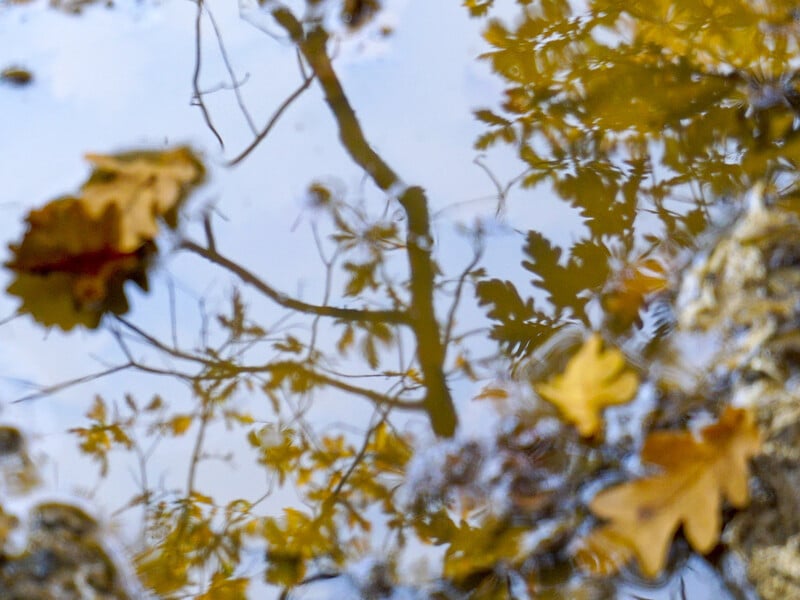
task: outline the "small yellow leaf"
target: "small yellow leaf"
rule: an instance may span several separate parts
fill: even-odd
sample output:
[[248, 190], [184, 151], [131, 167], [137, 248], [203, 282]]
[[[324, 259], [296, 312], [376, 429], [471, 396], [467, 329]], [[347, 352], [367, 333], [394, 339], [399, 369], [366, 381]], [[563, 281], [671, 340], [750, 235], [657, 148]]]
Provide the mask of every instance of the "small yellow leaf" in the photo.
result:
[[173, 418], [169, 423], [169, 427], [175, 435], [181, 435], [186, 432], [191, 425], [194, 418], [190, 415], [178, 415]]
[[482, 400], [486, 399], [499, 400], [507, 399], [509, 395], [506, 389], [494, 386], [485, 386], [478, 395], [474, 397], [474, 400]]
[[545, 399], [558, 407], [564, 419], [575, 425], [582, 436], [589, 437], [597, 433], [601, 426], [600, 413], [604, 407], [628, 402], [633, 398], [638, 387], [638, 377], [634, 372], [626, 369], [625, 359], [622, 353], [614, 348], [603, 350], [601, 337], [595, 333], [590, 336], [579, 350], [569, 361], [564, 372], [554, 376], [546, 382], [535, 386], [536, 391]]
[[193, 501], [202, 504], [213, 505], [213, 499], [209, 496], [203, 494], [196, 491], [191, 491], [190, 497]]
[[161, 397], [156, 395], [152, 399], [145, 408], [145, 411], [155, 411], [159, 409], [163, 406], [163, 401]]
[[93, 421], [96, 421], [100, 423], [105, 423], [107, 416], [105, 403], [100, 396], [95, 396], [91, 409], [86, 413], [86, 417]]
[[424, 385], [424, 381], [419, 371], [415, 368], [410, 368], [405, 372], [405, 376], [412, 380], [415, 383], [419, 385]]

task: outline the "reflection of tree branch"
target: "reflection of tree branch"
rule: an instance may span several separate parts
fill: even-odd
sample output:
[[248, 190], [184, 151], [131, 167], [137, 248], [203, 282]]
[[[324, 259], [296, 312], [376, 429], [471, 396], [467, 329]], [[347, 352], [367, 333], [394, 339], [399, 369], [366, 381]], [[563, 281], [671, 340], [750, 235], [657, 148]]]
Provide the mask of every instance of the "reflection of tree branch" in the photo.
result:
[[191, 251], [208, 260], [223, 267], [236, 275], [243, 281], [251, 285], [278, 304], [288, 309], [303, 313], [359, 322], [373, 322], [397, 324], [408, 323], [409, 319], [407, 315], [402, 312], [394, 310], [364, 310], [309, 304], [290, 297], [276, 290], [236, 263], [228, 259], [212, 249], [204, 248], [193, 242], [187, 240], [181, 243], [182, 248]]
[[476, 246], [474, 250], [473, 258], [460, 274], [454, 295], [454, 299], [449, 311], [445, 327], [444, 338], [445, 353], [451, 341], [452, 332], [455, 322], [455, 318], [458, 306], [462, 295], [464, 283], [469, 275], [475, 268], [479, 262], [483, 254], [483, 248], [481, 242], [476, 242]]
[[230, 77], [232, 89], [236, 98], [237, 103], [251, 131], [255, 136], [257, 129], [249, 112], [246, 107], [240, 91], [241, 84], [237, 83], [236, 76], [223, 41], [217, 22], [211, 10], [206, 6], [206, 10], [217, 40], [221, 56]]
[[473, 163], [483, 170], [497, 190], [497, 205], [495, 215], [495, 217], [498, 217], [504, 212], [507, 201], [508, 193], [512, 187], [521, 176], [516, 177], [504, 186], [503, 186], [499, 180], [487, 165], [482, 160], [482, 156], [474, 158]]
[[336, 486], [332, 491], [330, 495], [330, 501], [335, 502], [352, 474], [365, 457], [372, 437], [378, 430], [381, 425], [386, 422], [388, 415], [388, 411], [384, 411], [380, 413], [380, 419], [373, 425], [369, 429], [365, 434], [364, 439], [360, 448], [347, 470], [343, 473], [339, 481]]
[[[195, 483], [197, 471], [199, 465], [202, 457], [202, 451], [208, 426], [213, 416], [214, 401], [204, 389], [202, 396], [202, 407], [199, 428], [193, 447], [187, 479], [186, 488], [186, 496], [190, 498], [195, 491]], [[188, 511], [183, 515], [188, 516]]]
[[123, 365], [114, 366], [99, 372], [79, 377], [50, 386], [41, 387], [38, 391], [15, 400], [11, 403], [19, 403], [44, 397], [58, 392], [71, 387], [99, 379], [108, 375], [128, 369], [134, 366], [131, 362]]
[[[215, 360], [182, 351], [176, 348], [171, 348], [156, 338], [121, 317], [116, 317], [118, 322], [143, 339], [151, 346], [176, 358], [199, 363], [208, 372], [199, 374], [193, 378], [199, 380], [219, 380], [242, 374], [279, 374], [288, 370], [314, 383], [327, 386], [365, 398], [379, 406], [416, 410], [422, 408], [423, 403], [419, 400], [403, 400], [369, 389], [350, 384], [310, 368], [305, 363], [290, 361], [282, 361], [260, 365], [239, 365], [223, 360]], [[125, 367], [144, 369], [154, 373], [154, 368], [137, 363], [124, 345], [123, 350], [130, 361]], [[121, 338], [117, 335], [118, 342], [122, 343]], [[169, 371], [177, 375], [178, 371]], [[157, 373], [164, 374], [163, 370]]]
[[199, 80], [202, 61], [201, 40], [201, 28], [203, 8], [204, 8], [203, 0], [196, 0], [197, 4], [197, 9], [195, 23], [195, 63], [193, 77], [193, 91], [194, 95], [193, 100], [200, 109], [207, 126], [214, 135], [223, 149], [224, 143], [220, 135], [214, 126], [211, 120], [210, 115], [204, 102], [199, 87]]
[[366, 399], [381, 407], [391, 407], [409, 410], [417, 410], [425, 408], [425, 402], [420, 400], [403, 400], [380, 393], [370, 389], [352, 385], [308, 368], [305, 364], [292, 361], [285, 361], [268, 364], [261, 367], [242, 367], [247, 371], [272, 372], [280, 372], [289, 369], [315, 383], [328, 386]]
[[273, 19], [286, 31], [297, 46], [319, 82], [339, 129], [340, 140], [351, 157], [372, 179], [379, 188], [388, 193], [399, 193], [397, 198], [407, 217], [407, 248], [410, 276], [411, 305], [410, 309], [411, 323], [417, 342], [417, 356], [427, 390], [426, 405], [434, 431], [439, 435], [450, 436], [454, 433], [457, 419], [443, 369], [445, 354], [439, 325], [436, 319], [433, 300], [435, 268], [431, 255], [433, 240], [430, 229], [430, 219], [427, 197], [420, 187], [399, 188], [403, 185], [400, 178], [369, 145], [333, 68], [326, 49], [328, 35], [320, 25], [313, 25], [308, 32], [287, 7], [279, 6], [272, 10]]
[[301, 85], [289, 96], [284, 101], [276, 110], [261, 132], [259, 132], [251, 143], [237, 156], [228, 162], [226, 166], [231, 167], [237, 165], [247, 157], [261, 142], [269, 133], [285, 111], [310, 85], [313, 80], [313, 77], [306, 77]]
[[[316, 225], [312, 223], [312, 232], [319, 257], [325, 267], [325, 272], [322, 301], [322, 305], [327, 305], [329, 301], [332, 289], [333, 277], [333, 267], [337, 257], [338, 249], [330, 259], [326, 257]], [[318, 315], [314, 317], [311, 326], [311, 333], [307, 351], [307, 358], [311, 359], [315, 351], [318, 333], [319, 324], [321, 317]]]
[[180, 350], [176, 347], [170, 347], [119, 315], [115, 315], [114, 319], [144, 340], [153, 347], [176, 358], [188, 361], [197, 362], [206, 367], [214, 367], [217, 363], [210, 359], [194, 354], [190, 354]]

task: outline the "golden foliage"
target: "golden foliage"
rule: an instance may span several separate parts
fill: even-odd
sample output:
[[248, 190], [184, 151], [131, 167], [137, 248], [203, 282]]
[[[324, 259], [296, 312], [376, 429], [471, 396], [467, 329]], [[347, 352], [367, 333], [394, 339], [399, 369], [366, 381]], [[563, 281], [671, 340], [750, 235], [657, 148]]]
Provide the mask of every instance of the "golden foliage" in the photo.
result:
[[207, 591], [201, 595], [197, 596], [197, 600], [246, 600], [248, 597], [246, 592], [249, 582], [249, 578], [230, 578], [230, 576], [221, 572], [216, 572], [212, 577], [211, 584]]
[[704, 427], [698, 438], [688, 431], [667, 431], [651, 433], [647, 438], [641, 455], [642, 461], [660, 468], [658, 472], [651, 476], [615, 486], [599, 493], [590, 504], [592, 512], [609, 522], [589, 535], [578, 557], [583, 566], [599, 575], [616, 572], [631, 556], [635, 556], [643, 573], [649, 577], [656, 577], [664, 568], [672, 539], [680, 525], [691, 547], [701, 553], [708, 553], [717, 543], [721, 526], [720, 504], [726, 498], [735, 508], [743, 508], [748, 502], [748, 460], [760, 450], [760, 435], [751, 412], [727, 407], [717, 423]]
[[81, 441], [79, 447], [82, 452], [90, 456], [100, 464], [101, 470], [101, 475], [105, 476], [108, 471], [108, 454], [115, 446], [129, 449], [133, 448], [133, 442], [126, 432], [129, 423], [117, 420], [109, 422], [106, 403], [100, 396], [96, 396], [92, 405], [86, 416], [91, 422], [90, 427], [82, 427], [70, 429], [69, 432], [77, 435]]
[[546, 382], [536, 385], [535, 389], [543, 398], [552, 403], [559, 409], [564, 419], [575, 425], [582, 436], [587, 437], [595, 435], [601, 427], [600, 413], [604, 407], [628, 402], [633, 398], [638, 387], [638, 376], [632, 371], [627, 369], [624, 356], [619, 350], [613, 348], [602, 350], [602, 338], [596, 332], [590, 336], [579, 350], [569, 361], [564, 372], [556, 375]]
[[501, 561], [511, 561], [524, 555], [526, 550], [523, 541], [525, 529], [521, 527], [510, 527], [506, 524], [490, 518], [487, 522], [478, 527], [472, 526], [462, 520], [450, 535], [450, 542], [444, 560], [443, 572], [446, 577], [459, 581], [466, 579], [474, 573], [492, 569], [494, 565]]

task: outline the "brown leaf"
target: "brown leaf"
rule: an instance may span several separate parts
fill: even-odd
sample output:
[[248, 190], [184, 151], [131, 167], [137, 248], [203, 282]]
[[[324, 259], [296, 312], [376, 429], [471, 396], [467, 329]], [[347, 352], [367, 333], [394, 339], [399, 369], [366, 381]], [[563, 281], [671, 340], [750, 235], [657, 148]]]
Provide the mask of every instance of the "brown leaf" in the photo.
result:
[[748, 502], [748, 460], [760, 450], [760, 435], [751, 412], [728, 407], [717, 422], [703, 429], [699, 438], [688, 432], [656, 432], [647, 437], [642, 453], [642, 461], [659, 467], [660, 472], [652, 476], [615, 486], [599, 493], [589, 505], [593, 513], [610, 522], [589, 534], [579, 558], [585, 568], [600, 574], [614, 572], [621, 566], [620, 559], [627, 560], [625, 546], [636, 557], [643, 573], [649, 577], [656, 577], [664, 568], [673, 536], [681, 525], [692, 548], [701, 553], [708, 553], [718, 542], [721, 525], [720, 503], [726, 498], [735, 508], [743, 508]]
[[155, 246], [150, 242], [131, 252], [123, 252], [118, 249], [119, 231], [119, 216], [117, 207], [109, 206], [103, 214], [96, 218], [89, 216], [80, 200], [68, 197], [53, 201], [41, 209], [32, 211], [27, 218], [28, 230], [20, 244], [10, 246], [13, 258], [5, 265], [16, 273], [16, 277], [6, 291], [23, 299], [19, 312], [29, 314], [44, 326], [56, 325], [67, 331], [78, 324], [96, 328], [103, 313], [109, 310], [118, 314], [128, 311], [123, 288], [125, 281], [133, 280], [146, 289], [146, 266]]
[[113, 156], [89, 155], [96, 168], [82, 188], [80, 197], [62, 197], [30, 212], [27, 218], [28, 228], [22, 242], [9, 246], [14, 257], [6, 265], [18, 275], [7, 291], [23, 299], [19, 312], [30, 314], [40, 323], [68, 330], [79, 324], [92, 328], [97, 326], [105, 312], [124, 313], [129, 309], [123, 286], [127, 280], [132, 280], [145, 290], [148, 260], [155, 250], [154, 238], [158, 232], [158, 219], [175, 225], [177, 207], [190, 187], [203, 178], [203, 166], [187, 147], [163, 152], [137, 152]]

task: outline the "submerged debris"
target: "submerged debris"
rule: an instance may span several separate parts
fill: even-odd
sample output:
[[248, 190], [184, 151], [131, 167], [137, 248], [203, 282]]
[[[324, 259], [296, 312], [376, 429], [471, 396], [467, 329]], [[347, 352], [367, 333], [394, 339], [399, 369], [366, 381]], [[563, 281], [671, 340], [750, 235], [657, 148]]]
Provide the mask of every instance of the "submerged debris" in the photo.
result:
[[[97, 600], [125, 600], [131, 597], [130, 585], [106, 548], [103, 529], [86, 511], [71, 503], [55, 502], [40, 502], [30, 508], [26, 518], [13, 514], [0, 503], [0, 598], [20, 600], [80, 600], [90, 598]], [[0, 426], [0, 474], [4, 496], [25, 496], [38, 482], [33, 464], [27, 454], [23, 436], [18, 429], [8, 426]], [[12, 534], [25, 541], [21, 551], [13, 550], [9, 541]]]
[[709, 253], [697, 261], [685, 280], [678, 307], [678, 334], [692, 335], [710, 345], [707, 366], [720, 396], [734, 405], [751, 407], [756, 410], [765, 441], [762, 453], [754, 460], [755, 488], [749, 509], [736, 515], [726, 530], [724, 537], [730, 549], [741, 558], [760, 597], [766, 600], [800, 596], [800, 327], [800, 217], [796, 207], [786, 202], [769, 201], [758, 186], [752, 193], [749, 207], [727, 234], [720, 238]]

